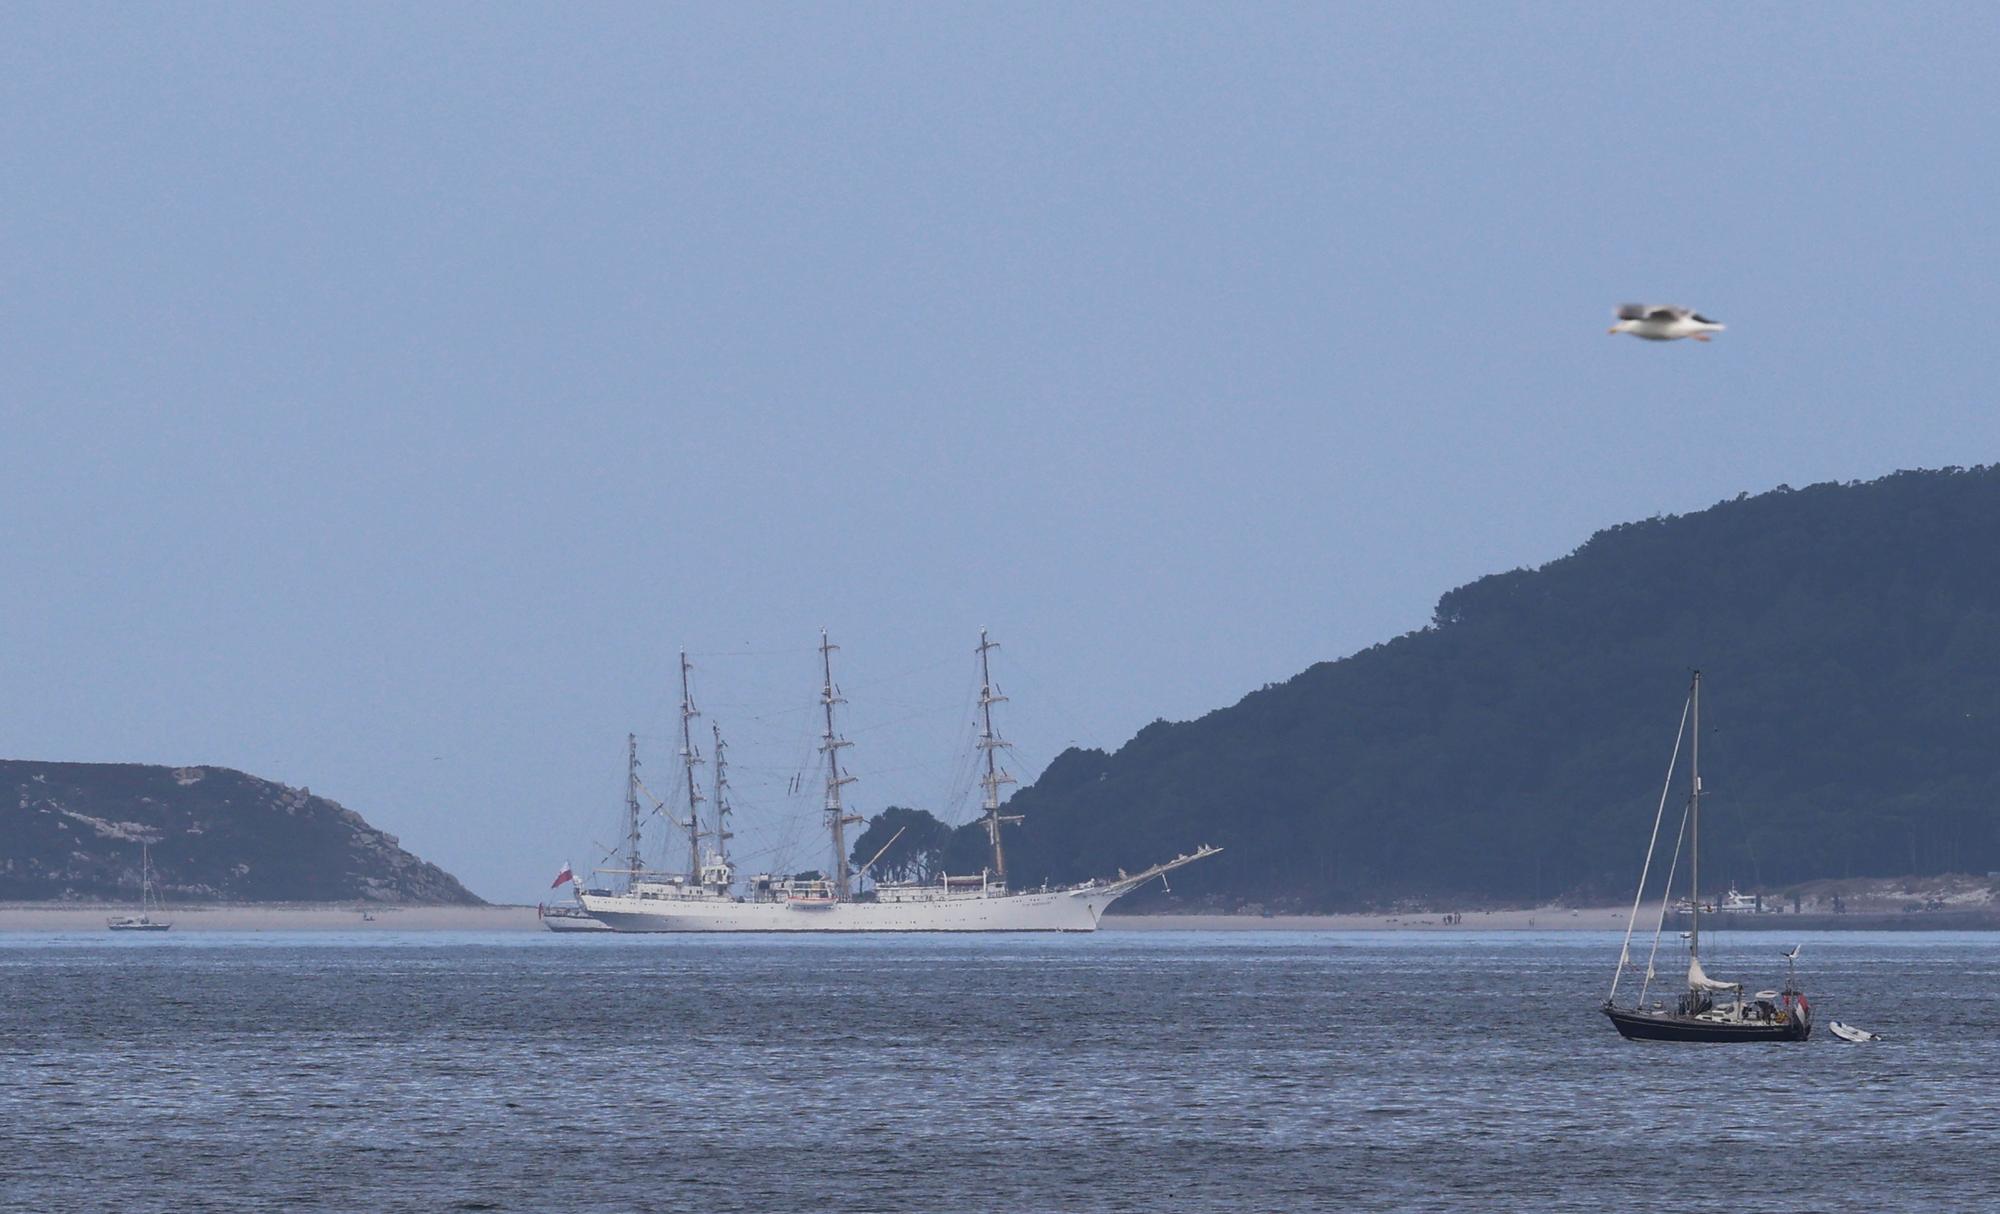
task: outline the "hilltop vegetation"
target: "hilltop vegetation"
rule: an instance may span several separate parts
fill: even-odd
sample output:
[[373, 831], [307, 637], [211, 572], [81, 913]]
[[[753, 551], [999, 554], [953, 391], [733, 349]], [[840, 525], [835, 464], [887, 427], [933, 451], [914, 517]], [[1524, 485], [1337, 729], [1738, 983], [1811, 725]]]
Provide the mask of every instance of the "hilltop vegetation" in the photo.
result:
[[150, 843], [156, 883], [169, 900], [403, 902], [476, 904], [482, 902], [449, 874], [402, 849], [395, 838], [368, 825], [359, 815], [321, 796], [224, 768], [0, 761], [0, 900], [71, 898], [131, 899], [139, 894], [142, 843]]
[[1072, 748], [1010, 802], [1028, 821], [1010, 832], [1010, 863], [1026, 879], [1066, 881], [1148, 862], [1206, 840], [1228, 849], [1174, 879], [1183, 900], [1307, 909], [1353, 907], [1405, 896], [1463, 902], [1627, 895], [1634, 881], [1692, 668], [1704, 669], [1705, 881], [1770, 888], [1811, 878], [2000, 870], [2000, 468], [1899, 473], [1881, 480], [1748, 495], [1695, 514], [1613, 526], [1548, 566], [1493, 575], [1444, 594], [1428, 627], [1257, 691], [1196, 721], [1151, 724], [1114, 753]]

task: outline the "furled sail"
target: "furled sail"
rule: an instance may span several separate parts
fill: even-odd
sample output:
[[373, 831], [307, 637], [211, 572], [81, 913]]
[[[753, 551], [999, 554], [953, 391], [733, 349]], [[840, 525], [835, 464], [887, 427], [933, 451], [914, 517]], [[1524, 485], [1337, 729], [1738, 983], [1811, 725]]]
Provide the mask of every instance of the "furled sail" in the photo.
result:
[[1690, 989], [1711, 991], [1741, 990], [1741, 983], [1720, 981], [1713, 979], [1706, 975], [1697, 957], [1690, 959], [1688, 979]]

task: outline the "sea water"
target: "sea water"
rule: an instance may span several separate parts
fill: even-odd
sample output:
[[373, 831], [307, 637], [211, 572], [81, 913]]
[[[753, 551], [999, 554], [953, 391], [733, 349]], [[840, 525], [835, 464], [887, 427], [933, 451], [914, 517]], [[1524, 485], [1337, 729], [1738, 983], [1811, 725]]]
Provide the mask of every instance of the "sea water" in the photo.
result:
[[[1801, 972], [1821, 1028], [1805, 1045], [1685, 1046], [1623, 1042], [1599, 1013], [1618, 939], [1598, 934], [1104, 933], [1086, 936], [820, 938], [485, 935], [0, 936], [0, 1207], [8, 1210], [1043, 1211], [1970, 1209], [2000, 1200], [2000, 942], [1985, 935], [1816, 935], [1805, 938]], [[1784, 941], [1760, 932], [1714, 942], [1709, 970], [1776, 986]], [[1823, 1031], [1837, 1017], [1888, 1036], [1852, 1046]]]

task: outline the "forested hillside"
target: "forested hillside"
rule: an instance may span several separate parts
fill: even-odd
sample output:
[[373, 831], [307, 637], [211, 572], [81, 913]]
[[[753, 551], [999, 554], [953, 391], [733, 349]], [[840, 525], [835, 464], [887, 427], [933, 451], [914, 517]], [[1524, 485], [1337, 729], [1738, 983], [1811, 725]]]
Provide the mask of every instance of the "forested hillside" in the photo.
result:
[[1142, 864], [1206, 840], [1228, 849], [1174, 879], [1181, 897], [1299, 909], [1359, 906], [1404, 896], [1477, 901], [1630, 893], [1693, 668], [1704, 670], [1705, 875], [1767, 888], [1813, 877], [2000, 870], [2000, 468], [1901, 473], [1866, 484], [1828, 484], [1738, 498], [1699, 513], [1614, 526], [1548, 566], [1493, 575], [1443, 594], [1430, 627], [1305, 672], [1192, 722], [1155, 722], [1115, 752], [1069, 750], [1010, 802], [1028, 821], [1010, 832], [1010, 862], [1024, 878], [1066, 880]]

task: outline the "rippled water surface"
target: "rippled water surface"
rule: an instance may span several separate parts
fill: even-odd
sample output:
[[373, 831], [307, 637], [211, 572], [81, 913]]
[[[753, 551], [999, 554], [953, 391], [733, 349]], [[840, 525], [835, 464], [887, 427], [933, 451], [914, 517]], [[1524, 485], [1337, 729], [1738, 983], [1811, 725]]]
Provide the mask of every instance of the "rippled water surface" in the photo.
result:
[[[2000, 940], [1981, 935], [1809, 936], [1802, 960], [1822, 1030], [1806, 1045], [1703, 1047], [1623, 1043], [1597, 1013], [1617, 939], [1594, 934], [1102, 933], [1086, 937], [816, 939], [507, 935], [0, 936], [0, 1206], [8, 1209], [759, 1211], [1490, 1209], [1932, 1209], [1983, 1207], [2000, 1191]], [[1712, 970], [1766, 983], [1780, 973], [1774, 936], [1726, 938]], [[1873, 1046], [1844, 1045], [1822, 1032], [1831, 1017], [1891, 1035]]]

